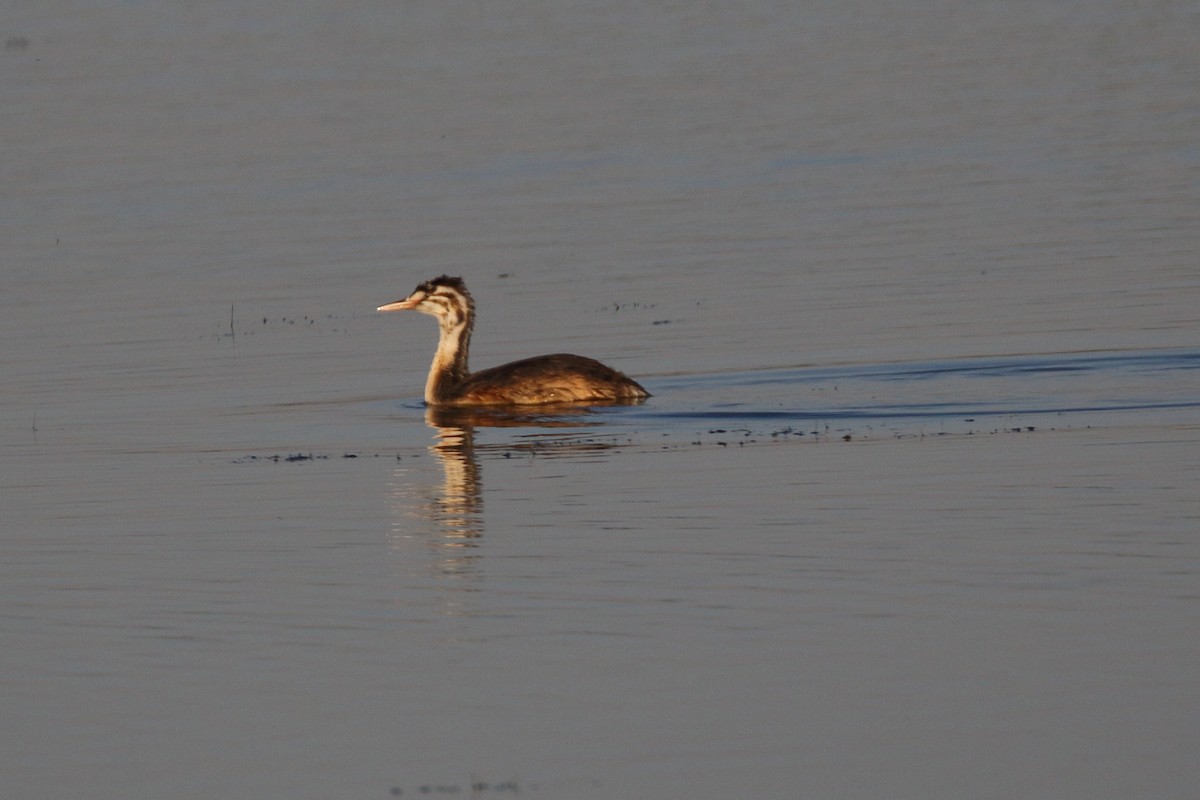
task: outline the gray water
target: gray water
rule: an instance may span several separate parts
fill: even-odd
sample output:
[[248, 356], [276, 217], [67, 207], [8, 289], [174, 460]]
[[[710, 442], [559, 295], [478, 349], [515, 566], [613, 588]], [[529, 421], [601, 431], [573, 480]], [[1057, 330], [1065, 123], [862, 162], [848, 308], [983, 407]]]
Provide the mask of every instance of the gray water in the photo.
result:
[[[0, 790], [10, 798], [375, 798], [423, 796], [585, 798], [1176, 798], [1199, 783], [1200, 527], [1200, 14], [1193, 3], [476, 4], [28, 3], [5, 13], [0, 94], [3, 121], [0, 604]], [[541, 352], [583, 352], [637, 377], [655, 396], [639, 406], [474, 415], [428, 415], [419, 400], [436, 333], [429, 318], [372, 312], [442, 272], [466, 277], [480, 307], [472, 363], [478, 368]]]

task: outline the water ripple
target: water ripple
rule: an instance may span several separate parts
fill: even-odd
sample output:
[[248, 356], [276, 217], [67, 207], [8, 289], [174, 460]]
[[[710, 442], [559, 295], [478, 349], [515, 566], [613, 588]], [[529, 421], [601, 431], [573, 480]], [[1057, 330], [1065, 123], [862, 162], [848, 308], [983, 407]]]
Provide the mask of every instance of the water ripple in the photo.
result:
[[673, 376], [651, 384], [658, 397], [644, 407], [623, 412], [641, 421], [662, 423], [702, 420], [744, 421], [819, 420], [826, 422], [854, 422], [936, 418], [973, 420], [980, 417], [1070, 415], [1074, 416], [1121, 412], [1127, 416], [1153, 412], [1190, 412], [1200, 408], [1200, 393], [1194, 373], [1200, 368], [1200, 350], [1117, 352], [1022, 355], [915, 362], [826, 366], [794, 366], [723, 373]]

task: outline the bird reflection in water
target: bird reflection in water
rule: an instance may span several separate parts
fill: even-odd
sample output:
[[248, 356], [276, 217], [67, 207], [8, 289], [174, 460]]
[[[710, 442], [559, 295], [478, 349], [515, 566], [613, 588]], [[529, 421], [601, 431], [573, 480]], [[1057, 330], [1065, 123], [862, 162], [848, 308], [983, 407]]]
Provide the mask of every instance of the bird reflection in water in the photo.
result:
[[[503, 457], [576, 457], [597, 456], [616, 447], [615, 443], [594, 435], [582, 435], [580, 429], [602, 423], [594, 418], [596, 406], [565, 405], [533, 409], [509, 407], [485, 408], [426, 408], [426, 421], [435, 432], [437, 441], [429, 448], [443, 468], [443, 482], [440, 493], [429, 506], [429, 518], [440, 525], [444, 534], [466, 542], [482, 535], [483, 525], [480, 456]], [[476, 428], [573, 429], [571, 433], [539, 431], [514, 437], [501, 443], [476, 444]]]
[[[542, 458], [604, 458], [618, 444], [591, 429], [604, 423], [596, 418], [596, 405], [575, 405], [530, 408], [526, 407], [462, 408], [426, 407], [425, 419], [436, 437], [428, 450], [442, 468], [442, 484], [413, 485], [415, 474], [408, 465], [396, 468], [394, 497], [399, 501], [395, 545], [403, 549], [422, 540], [434, 553], [436, 574], [465, 576], [477, 574], [479, 553], [475, 551], [485, 530], [481, 459]], [[527, 431], [506, 438], [503, 442], [477, 443], [476, 437], [479, 428], [523, 428]], [[433, 532], [417, 533], [410, 522], [401, 522], [401, 517], [421, 519], [433, 525]]]

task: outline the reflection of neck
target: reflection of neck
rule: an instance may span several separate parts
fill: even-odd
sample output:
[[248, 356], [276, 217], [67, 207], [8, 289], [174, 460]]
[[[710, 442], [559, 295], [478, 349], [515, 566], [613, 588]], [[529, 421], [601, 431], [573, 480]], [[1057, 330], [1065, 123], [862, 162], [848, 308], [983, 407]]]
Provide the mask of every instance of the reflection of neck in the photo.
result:
[[[442, 492], [434, 508], [434, 515], [446, 528], [446, 533], [458, 538], [468, 539], [478, 537], [482, 532], [482, 501], [479, 466], [474, 451], [474, 429], [469, 426], [436, 426], [438, 442], [429, 448], [440, 462], [444, 472]], [[432, 415], [426, 414], [427, 423], [434, 424]]]
[[468, 362], [470, 338], [474, 321], [468, 316], [455, 322], [441, 319], [439, 344], [432, 363], [425, 390], [425, 400], [429, 405], [443, 402], [452, 396], [455, 389], [465, 381], [469, 375]]

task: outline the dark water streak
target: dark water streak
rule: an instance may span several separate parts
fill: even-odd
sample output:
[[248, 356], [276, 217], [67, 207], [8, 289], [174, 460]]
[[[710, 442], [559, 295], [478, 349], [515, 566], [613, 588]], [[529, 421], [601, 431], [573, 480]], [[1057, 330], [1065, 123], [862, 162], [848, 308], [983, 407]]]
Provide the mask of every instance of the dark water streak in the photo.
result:
[[[1200, 352], [1185, 350], [1155, 352], [1029, 355], [875, 365], [851, 365], [839, 367], [801, 367], [673, 377], [651, 384], [668, 398], [624, 413], [634, 420], [737, 420], [745, 423], [797, 419], [864, 422], [938, 418], [955, 419], [1001, 416], [1085, 415], [1112, 412], [1186, 411], [1200, 409], [1200, 389], [1191, 375], [1200, 367]], [[715, 400], [700, 408], [668, 409], [669, 398], [693, 395], [728, 398], [750, 395], [763, 387], [769, 390], [765, 400], [785, 408], [752, 408], [750, 403]], [[797, 395], [814, 387], [828, 387], [820, 403], [796, 402]], [[891, 402], [881, 399], [901, 393], [908, 402]], [[833, 394], [842, 402], [829, 402]], [[1126, 415], [1125, 424], [1137, 420]]]

